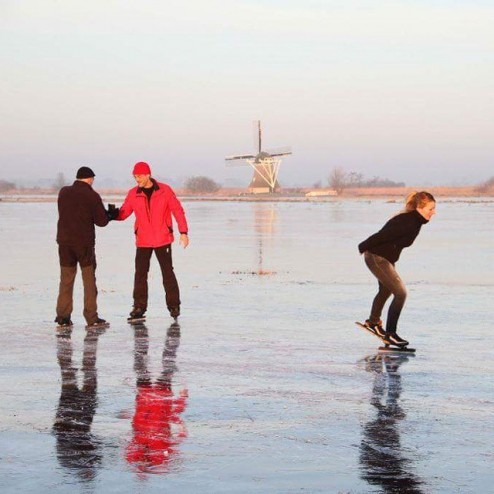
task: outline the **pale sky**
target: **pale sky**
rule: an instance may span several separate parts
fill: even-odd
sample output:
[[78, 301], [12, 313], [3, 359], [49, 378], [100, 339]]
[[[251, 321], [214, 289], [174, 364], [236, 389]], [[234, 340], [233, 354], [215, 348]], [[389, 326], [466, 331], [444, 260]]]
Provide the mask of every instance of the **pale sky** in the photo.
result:
[[283, 161], [279, 179], [282, 186], [307, 185], [326, 180], [333, 167], [417, 185], [478, 183], [494, 175], [494, 3], [490, 0], [220, 0], [0, 0], [0, 116], [0, 179], [55, 178], [59, 171], [71, 179], [80, 164], [93, 167], [100, 188], [109, 178], [131, 186], [131, 164], [141, 160], [150, 162], [155, 176], [177, 182], [190, 175], [207, 175], [221, 183], [247, 185], [252, 175], [249, 167], [226, 168], [224, 156], [253, 151], [252, 120], [262, 120], [265, 147], [292, 146], [293, 156]]

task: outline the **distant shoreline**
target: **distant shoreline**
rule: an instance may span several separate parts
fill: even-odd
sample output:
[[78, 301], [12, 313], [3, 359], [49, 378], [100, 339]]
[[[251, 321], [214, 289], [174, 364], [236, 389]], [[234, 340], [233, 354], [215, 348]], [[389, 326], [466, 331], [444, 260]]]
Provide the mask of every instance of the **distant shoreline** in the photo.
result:
[[[185, 202], [209, 201], [214, 202], [334, 202], [342, 200], [389, 200], [398, 202], [404, 199], [409, 193], [419, 190], [426, 190], [438, 198], [444, 198], [470, 200], [483, 200], [483, 202], [494, 202], [494, 189], [480, 192], [478, 186], [447, 187], [443, 186], [424, 187], [419, 186], [415, 187], [403, 187], [351, 188], [343, 190], [339, 195], [328, 189], [301, 188], [295, 189], [285, 189], [275, 194], [255, 194], [247, 193], [245, 188], [223, 189], [211, 194], [192, 194], [182, 189], [175, 189], [178, 197]], [[0, 202], [9, 203], [16, 202], [20, 203], [55, 202], [57, 198], [57, 192], [52, 189], [22, 189], [0, 194]], [[122, 202], [127, 192], [123, 189], [96, 189], [106, 202]], [[309, 197], [305, 195], [310, 192], [320, 194]]]

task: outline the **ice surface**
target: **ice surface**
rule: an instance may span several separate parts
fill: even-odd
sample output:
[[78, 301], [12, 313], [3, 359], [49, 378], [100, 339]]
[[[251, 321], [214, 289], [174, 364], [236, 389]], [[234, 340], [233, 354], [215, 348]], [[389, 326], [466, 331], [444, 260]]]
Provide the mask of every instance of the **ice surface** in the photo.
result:
[[494, 202], [439, 201], [437, 214], [396, 265], [410, 292], [399, 329], [417, 350], [416, 356], [378, 355], [378, 341], [353, 325], [366, 317], [377, 285], [357, 252], [357, 243], [376, 231], [401, 205], [379, 200], [338, 200], [322, 203], [241, 203], [185, 202], [192, 242], [186, 251], [174, 245], [174, 264], [181, 288], [183, 305], [178, 329], [167, 315], [157, 261], [151, 260], [149, 314], [144, 326], [130, 327], [125, 321], [131, 306], [134, 250], [131, 219], [97, 231], [99, 314], [112, 323], [102, 334], [84, 331], [80, 274], [77, 280], [72, 332], [56, 331], [53, 319], [59, 272], [55, 239], [56, 203], [0, 203], [0, 295], [3, 324], [0, 330], [0, 493], [30, 492], [331, 493], [490, 493], [494, 481], [492, 440], [494, 429], [492, 298], [494, 282]]

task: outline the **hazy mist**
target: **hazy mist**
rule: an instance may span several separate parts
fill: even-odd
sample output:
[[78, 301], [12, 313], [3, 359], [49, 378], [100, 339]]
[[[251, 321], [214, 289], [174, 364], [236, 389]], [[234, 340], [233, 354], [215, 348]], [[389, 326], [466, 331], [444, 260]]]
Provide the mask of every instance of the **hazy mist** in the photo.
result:
[[252, 120], [262, 120], [265, 147], [291, 146], [294, 154], [283, 162], [279, 179], [282, 186], [310, 185], [319, 180], [325, 182], [332, 168], [337, 166], [372, 177], [377, 175], [412, 185], [453, 185], [479, 183], [492, 175], [494, 98], [493, 94], [494, 6], [488, 1], [381, 1], [204, 0], [176, 1], [23, 1], [4, 0], [0, 3], [1, 103], [0, 179], [27, 183], [41, 179], [54, 180], [60, 171], [70, 180], [82, 163], [94, 167], [99, 185], [132, 185], [131, 168], [135, 161], [148, 160], [155, 175], [178, 185], [187, 175], [206, 175], [225, 185], [247, 185], [252, 173], [248, 167], [226, 167], [224, 156], [253, 151]]

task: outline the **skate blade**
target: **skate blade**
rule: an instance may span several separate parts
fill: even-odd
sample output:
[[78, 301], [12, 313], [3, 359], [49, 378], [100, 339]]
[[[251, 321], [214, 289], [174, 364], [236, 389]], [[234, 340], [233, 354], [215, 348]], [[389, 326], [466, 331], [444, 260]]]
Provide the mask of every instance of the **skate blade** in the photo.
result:
[[384, 353], [415, 353], [416, 350], [414, 348], [404, 347], [393, 347], [389, 346], [389, 347], [382, 346], [378, 348], [378, 351]]
[[91, 325], [86, 325], [85, 328], [86, 330], [95, 329], [105, 329], [109, 327], [110, 325], [109, 321], [104, 323]]
[[146, 318], [144, 317], [140, 318], [136, 318], [132, 319], [128, 318], [127, 321], [130, 325], [142, 323], [146, 321]]

